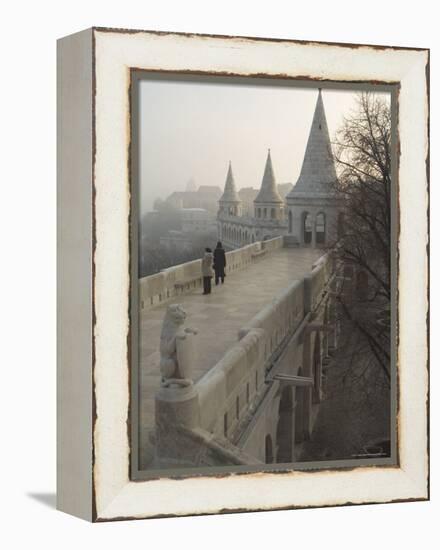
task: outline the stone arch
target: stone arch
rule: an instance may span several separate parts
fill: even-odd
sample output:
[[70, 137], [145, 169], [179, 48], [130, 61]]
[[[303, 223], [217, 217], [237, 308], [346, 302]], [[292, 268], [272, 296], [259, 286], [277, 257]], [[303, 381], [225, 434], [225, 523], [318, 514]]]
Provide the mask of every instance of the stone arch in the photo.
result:
[[305, 244], [312, 244], [313, 222], [312, 215], [308, 212], [303, 212], [301, 219], [302, 221], [302, 242]]
[[265, 438], [265, 464], [269, 464], [273, 463], [274, 459], [273, 450], [272, 438], [270, 434], [267, 434]]
[[264, 208], [263, 211], [263, 216], [266, 220], [267, 216], [267, 208]]
[[289, 210], [288, 215], [288, 233], [291, 234], [293, 233], [293, 221], [292, 212], [293, 211]]
[[316, 244], [325, 244], [326, 240], [326, 216], [324, 212], [319, 212], [316, 217], [315, 222], [316, 240]]
[[276, 463], [288, 463], [292, 462], [293, 458], [292, 454], [293, 450], [293, 394], [291, 386], [286, 386], [282, 389], [279, 406], [279, 412], [276, 437], [277, 449]]

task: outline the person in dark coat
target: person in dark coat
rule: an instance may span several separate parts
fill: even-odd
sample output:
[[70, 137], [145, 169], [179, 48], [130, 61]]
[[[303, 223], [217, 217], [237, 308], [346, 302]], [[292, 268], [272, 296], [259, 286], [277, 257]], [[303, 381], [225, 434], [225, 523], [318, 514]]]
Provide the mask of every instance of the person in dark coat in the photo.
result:
[[221, 242], [219, 241], [216, 246], [214, 253], [214, 263], [215, 279], [215, 283], [217, 286], [220, 280], [222, 284], [224, 283], [226, 262], [226, 258], [225, 251], [223, 247]]

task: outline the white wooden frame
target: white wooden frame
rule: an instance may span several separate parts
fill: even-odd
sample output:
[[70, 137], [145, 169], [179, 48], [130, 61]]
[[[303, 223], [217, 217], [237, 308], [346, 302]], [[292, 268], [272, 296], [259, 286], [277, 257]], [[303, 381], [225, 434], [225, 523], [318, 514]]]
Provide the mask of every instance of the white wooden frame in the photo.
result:
[[[428, 359], [427, 336], [428, 293], [428, 84], [429, 52], [425, 50], [131, 31], [96, 28], [60, 40], [58, 45], [59, 149], [58, 180], [59, 247], [58, 458], [58, 508], [93, 521], [249, 510], [263, 510], [423, 499], [428, 499]], [[293, 78], [304, 77], [337, 81], [399, 83], [399, 278], [398, 411], [399, 467], [360, 467], [353, 470], [248, 474], [137, 481], [129, 480], [129, 358], [127, 339], [129, 327], [129, 87], [131, 67], [146, 70]]]

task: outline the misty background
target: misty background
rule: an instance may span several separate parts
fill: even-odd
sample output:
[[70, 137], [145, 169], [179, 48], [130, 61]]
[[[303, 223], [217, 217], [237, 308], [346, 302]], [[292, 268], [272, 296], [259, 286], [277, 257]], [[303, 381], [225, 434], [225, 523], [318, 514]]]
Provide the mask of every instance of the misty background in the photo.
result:
[[[155, 198], [165, 199], [172, 191], [184, 191], [189, 180], [194, 180], [195, 186], [206, 185], [224, 186], [229, 160], [231, 160], [237, 188], [248, 187], [260, 188], [268, 147], [270, 150], [278, 183], [295, 183], [300, 171], [318, 93], [318, 87], [313, 89], [271, 84], [228, 84], [209, 82], [143, 80], [140, 84], [139, 104], [140, 124], [140, 216], [153, 209]], [[322, 93], [331, 139], [342, 123], [344, 115], [350, 114], [357, 92], [353, 91], [324, 89]]]

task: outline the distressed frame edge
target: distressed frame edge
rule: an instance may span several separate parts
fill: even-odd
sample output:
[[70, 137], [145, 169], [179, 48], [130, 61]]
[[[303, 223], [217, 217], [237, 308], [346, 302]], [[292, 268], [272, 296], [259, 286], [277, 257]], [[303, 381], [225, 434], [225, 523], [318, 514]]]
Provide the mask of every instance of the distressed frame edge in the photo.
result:
[[[158, 517], [170, 517], [189, 515], [199, 515], [240, 512], [249, 511], [257, 511], [257, 509], [226, 509], [226, 510], [202, 512], [181, 513], [161, 514], [157, 516], [151, 515], [143, 516], [105, 517], [106, 510], [101, 510], [105, 514], [98, 517], [95, 510], [94, 521], [111, 521], [121, 519], [140, 519]], [[425, 500], [429, 499], [429, 408], [428, 410], [428, 446], [427, 450], [428, 466], [427, 491], [422, 497], [388, 500], [382, 502], [404, 502], [418, 500]], [[311, 506], [294, 506], [282, 507], [276, 508], [272, 507], [267, 510], [277, 510], [301, 508], [353, 505], [362, 504], [369, 504], [374, 502], [348, 502], [344, 503], [340, 503]], [[427, 155], [427, 167], [428, 217], [429, 215], [429, 134], [428, 132]], [[429, 75], [429, 50], [425, 49], [407, 48], [390, 48], [393, 49], [401, 49], [427, 52], [428, 56], [426, 65], [427, 71]], [[427, 406], [429, 407], [429, 379], [428, 377], [427, 400]], [[429, 105], [428, 108], [428, 116], [424, 123], [429, 129]], [[426, 85], [426, 89], [429, 99], [429, 81], [427, 78]], [[108, 32], [98, 28], [94, 28], [93, 31]], [[326, 45], [328, 43], [310, 42], [310, 44], [322, 44]], [[186, 33], [158, 33], [161, 34], [174, 34], [178, 35]], [[214, 36], [214, 38], [234, 38], [228, 37]], [[429, 259], [429, 247], [425, 258]], [[428, 295], [428, 316], [429, 314], [429, 293]], [[110, 29], [111, 32], [126, 32], [124, 31], [117, 31]], [[429, 374], [429, 355], [427, 365]], [[428, 228], [428, 246], [429, 244], [429, 225]], [[267, 75], [268, 78], [273, 78], [273, 75]], [[272, 39], [260, 39], [265, 41], [269, 41]], [[302, 43], [302, 41], [289, 41], [287, 42], [298, 42]], [[150, 32], [148, 31], [132, 31], [135, 32]], [[333, 43], [330, 45], [342, 45]], [[356, 45], [358, 49], [362, 45]], [[429, 280], [428, 282], [428, 294], [429, 292]], [[208, 35], [197, 35], [200, 36], [210, 36]], [[380, 503], [380, 500], [373, 503]], [[277, 38], [272, 41], [276, 42]], [[263, 508], [261, 510], [267, 509]]]
[[92, 438], [92, 400], [93, 342], [92, 337], [93, 307], [92, 270], [93, 255], [92, 238], [92, 212], [93, 152], [92, 137], [93, 29], [86, 29], [57, 41], [57, 509], [89, 521], [93, 521]]

